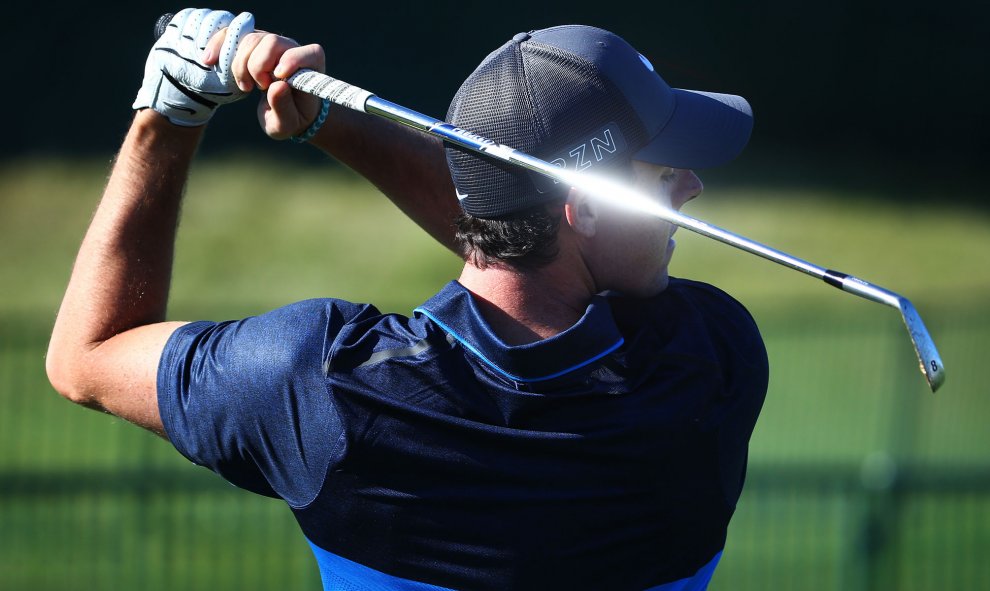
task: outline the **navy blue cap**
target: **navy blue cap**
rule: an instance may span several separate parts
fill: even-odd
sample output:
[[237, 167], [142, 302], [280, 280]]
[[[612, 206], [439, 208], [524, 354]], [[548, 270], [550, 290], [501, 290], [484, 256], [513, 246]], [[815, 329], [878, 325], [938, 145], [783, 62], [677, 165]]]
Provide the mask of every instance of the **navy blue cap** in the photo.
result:
[[[747, 144], [752, 130], [752, 111], [747, 101], [740, 96], [671, 88], [657, 73], [649, 61], [619, 36], [602, 29], [581, 25], [567, 25], [519, 34], [487, 57], [462, 85], [448, 110], [448, 122], [561, 166], [578, 170], [605, 169], [635, 159], [676, 168], [697, 169], [721, 165], [735, 158]], [[456, 147], [447, 147], [448, 162], [463, 210], [480, 218], [498, 218], [551, 199], [565, 190], [540, 175], [510, 168]]]
[[600, 73], [614, 83], [629, 102], [645, 126], [650, 141], [633, 155], [634, 159], [677, 168], [694, 169], [707, 168], [726, 163], [736, 157], [748, 142], [753, 125], [752, 111], [747, 101], [739, 96], [671, 88], [654, 69], [648, 59], [617, 35], [597, 28], [578, 25], [566, 25], [529, 33], [529, 39], [565, 50], [595, 65]]

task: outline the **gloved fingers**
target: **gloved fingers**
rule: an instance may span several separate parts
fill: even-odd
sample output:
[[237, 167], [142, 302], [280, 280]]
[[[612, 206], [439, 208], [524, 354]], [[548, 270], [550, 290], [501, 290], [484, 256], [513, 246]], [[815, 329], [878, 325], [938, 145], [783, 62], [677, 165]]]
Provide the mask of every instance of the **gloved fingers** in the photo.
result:
[[253, 15], [248, 12], [241, 12], [229, 23], [224, 41], [220, 48], [217, 66], [217, 72], [221, 82], [225, 86], [229, 87], [234, 81], [232, 73], [232, 66], [238, 45], [244, 36], [254, 31], [255, 20]]
[[239, 44], [230, 68], [230, 74], [240, 90], [244, 92], [251, 91], [256, 81], [264, 89], [270, 81], [256, 78], [248, 68], [249, 61], [254, 59], [259, 47], [266, 38], [274, 36], [266, 33], [255, 32], [244, 37]]
[[211, 11], [208, 9], [194, 9], [189, 12], [181, 26], [180, 31], [180, 36], [176, 45], [174, 46], [180, 56], [188, 60], [194, 60], [198, 62], [200, 52], [197, 51], [196, 44], [200, 27], [203, 21]]
[[191, 8], [185, 8], [174, 14], [162, 35], [159, 37], [157, 45], [161, 45], [176, 48], [187, 18], [197, 9]]
[[206, 49], [208, 42], [216, 32], [228, 26], [234, 18], [233, 14], [224, 10], [216, 10], [209, 13], [205, 18], [199, 28], [196, 39], [197, 49], [201, 52]]
[[190, 126], [206, 124], [218, 106], [238, 100], [244, 96], [235, 84], [230, 69], [230, 64], [240, 42], [254, 30], [254, 18], [249, 12], [234, 16], [231, 12], [188, 8], [179, 11], [171, 19], [149, 55], [145, 68], [145, 78], [132, 106], [136, 109], [152, 108], [176, 124]]

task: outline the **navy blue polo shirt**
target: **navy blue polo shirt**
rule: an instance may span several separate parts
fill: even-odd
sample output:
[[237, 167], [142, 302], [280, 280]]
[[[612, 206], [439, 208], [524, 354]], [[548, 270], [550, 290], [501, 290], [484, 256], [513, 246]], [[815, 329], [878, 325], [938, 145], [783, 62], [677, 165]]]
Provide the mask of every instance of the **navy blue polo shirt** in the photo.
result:
[[752, 318], [739, 303], [710, 285], [673, 278], [667, 290], [648, 300], [609, 294], [593, 297], [579, 323], [553, 338], [521, 346], [505, 346], [484, 322], [469, 291], [454, 281], [407, 317], [336, 299], [308, 300], [237, 322], [196, 322], [179, 328], [165, 347], [158, 375], [159, 408], [170, 441], [191, 461], [210, 468], [239, 487], [287, 501], [316, 555], [326, 589], [549, 589], [674, 590], [705, 589], [724, 547], [727, 527], [743, 484], [749, 439], [766, 393], [768, 369], [764, 345]]

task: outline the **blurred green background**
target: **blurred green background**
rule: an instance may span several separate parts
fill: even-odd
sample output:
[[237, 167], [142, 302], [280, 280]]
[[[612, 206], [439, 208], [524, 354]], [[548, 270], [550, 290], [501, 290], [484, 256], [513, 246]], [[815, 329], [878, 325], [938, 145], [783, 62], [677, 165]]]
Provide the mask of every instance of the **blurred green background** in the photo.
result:
[[[748, 152], [724, 170], [705, 172], [706, 192], [686, 212], [816, 263], [859, 276], [910, 297], [924, 318], [947, 365], [947, 383], [936, 396], [928, 392], [898, 313], [681, 230], [672, 273], [717, 284], [748, 305], [764, 332], [771, 360], [771, 389], [752, 443], [748, 479], [712, 589], [990, 589], [990, 427], [990, 210], [987, 193], [990, 122], [984, 99], [990, 86], [990, 5], [956, 0], [938, 3], [847, 0], [801, 7], [787, 2], [598, 3], [572, 2], [469, 4], [463, 2], [354, 4], [245, 2], [229, 8], [253, 10], [265, 28], [326, 45], [332, 73], [427, 114], [442, 117], [449, 96], [482, 56], [518, 31], [567, 22], [594, 23], [622, 34], [648, 56], [673, 85], [743, 94], [754, 104], [757, 125]], [[119, 420], [70, 405], [55, 394], [43, 374], [46, 342], [77, 249], [124, 130], [155, 17], [181, 7], [156, 0], [122, 11], [113, 3], [18, 4], [7, 34], [20, 66], [44, 66], [58, 92], [41, 92], [39, 80], [10, 84], [0, 100], [7, 116], [0, 159], [0, 590], [127, 589], [319, 589], [317, 567], [289, 512], [280, 503], [237, 490], [181, 458], [168, 444]], [[459, 262], [396, 212], [367, 184], [310, 148], [267, 141], [256, 127], [251, 100], [227, 107], [212, 124], [191, 180], [178, 245], [170, 313], [172, 319], [239, 318], [304, 298], [331, 296], [374, 303], [384, 310], [408, 313], [458, 272]]]
[[[690, 213], [828, 266], [853, 273], [910, 296], [923, 315], [947, 364], [948, 382], [936, 396], [928, 392], [898, 312], [833, 290], [820, 282], [682, 231], [672, 272], [713, 282], [733, 293], [752, 310], [766, 337], [772, 368], [771, 389], [753, 440], [749, 477], [713, 589], [975, 589], [990, 586], [990, 478], [986, 346], [990, 339], [989, 215], [978, 208], [931, 203], [902, 206], [871, 197], [805, 189], [740, 190], [710, 182], [705, 196], [689, 204]], [[234, 489], [205, 470], [190, 465], [165, 442], [116, 419], [73, 406], [57, 396], [46, 382], [43, 366], [46, 340], [71, 263], [109, 166], [104, 162], [31, 161], [9, 163], [0, 169], [0, 249], [0, 437], [0, 589], [218, 589], [319, 588], [316, 566], [289, 512], [280, 503]], [[406, 313], [459, 271], [458, 261], [396, 212], [366, 182], [336, 167], [291, 166], [245, 156], [205, 160], [194, 169], [180, 233], [170, 317], [223, 319], [253, 314], [302, 298], [327, 295], [379, 303], [383, 309]]]

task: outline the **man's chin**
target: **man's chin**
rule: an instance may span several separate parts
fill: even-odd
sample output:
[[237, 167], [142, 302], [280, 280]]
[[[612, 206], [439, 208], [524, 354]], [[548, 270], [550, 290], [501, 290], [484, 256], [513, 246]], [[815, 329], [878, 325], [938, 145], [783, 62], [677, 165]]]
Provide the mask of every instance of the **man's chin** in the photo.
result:
[[635, 297], [644, 298], [650, 298], [655, 296], [666, 290], [669, 285], [670, 279], [666, 269], [650, 284], [644, 286], [636, 291], [636, 293], [627, 294]]
[[669, 274], [665, 271], [659, 279], [658, 278], [657, 286], [654, 293], [651, 295], [656, 295], [667, 289], [669, 285], [670, 279]]

